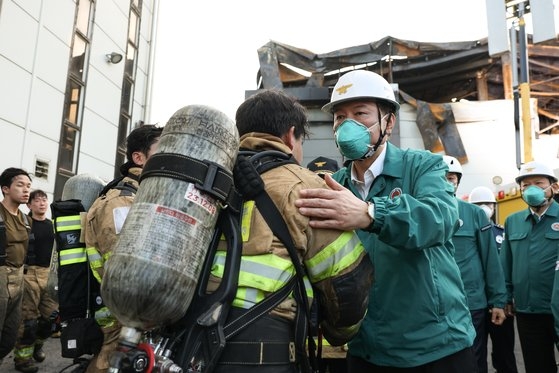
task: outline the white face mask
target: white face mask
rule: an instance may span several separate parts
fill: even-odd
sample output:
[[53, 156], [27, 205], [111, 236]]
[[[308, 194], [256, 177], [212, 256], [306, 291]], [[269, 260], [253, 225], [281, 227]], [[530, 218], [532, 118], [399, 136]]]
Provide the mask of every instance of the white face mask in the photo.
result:
[[488, 205], [483, 204], [479, 206], [481, 207], [481, 208], [485, 213], [488, 218], [491, 219], [492, 216], [494, 211], [493, 207], [492, 207]]

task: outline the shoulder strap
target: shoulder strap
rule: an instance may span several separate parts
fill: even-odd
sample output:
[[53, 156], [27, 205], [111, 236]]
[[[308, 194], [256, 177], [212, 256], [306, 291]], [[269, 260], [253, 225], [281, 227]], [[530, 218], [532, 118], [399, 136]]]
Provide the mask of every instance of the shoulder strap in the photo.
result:
[[[234, 171], [235, 183], [241, 194], [245, 198], [254, 200], [260, 212], [276, 236], [286, 247], [296, 270], [296, 276], [292, 279], [293, 285], [289, 283], [282, 288], [274, 299], [278, 302], [274, 305], [271, 300], [265, 305], [259, 304], [253, 308], [260, 306], [268, 311], [272, 309], [288, 295], [286, 288], [295, 286], [295, 294], [301, 305], [297, 308], [295, 333], [297, 360], [301, 362], [303, 371], [307, 372], [316, 371], [316, 364], [315, 355], [316, 345], [314, 339], [307, 333], [311, 320], [309, 303], [304, 282], [306, 271], [298, 256], [293, 240], [283, 217], [275, 204], [265, 189], [264, 183], [257, 168], [266, 169], [262, 172], [275, 168], [267, 162], [262, 162], [267, 158], [274, 158], [278, 156], [279, 162], [269, 161], [275, 163], [275, 167], [285, 164], [294, 162], [292, 157], [280, 152], [262, 152], [250, 157], [245, 153], [240, 152], [238, 156]], [[241, 317], [244, 321], [235, 320], [231, 323], [247, 325], [267, 312], [251, 312], [252, 309]], [[307, 337], [309, 354], [305, 353], [305, 339]], [[272, 297], [271, 295], [261, 303]], [[279, 298], [284, 292], [284, 296]]]
[[125, 195], [130, 196], [135, 195], [137, 191], [137, 187], [129, 182], [121, 181], [116, 185], [113, 189], [121, 190], [120, 196]]
[[106, 194], [110, 189], [114, 189], [125, 177], [126, 176], [121, 176], [114, 179], [105, 185], [105, 187], [103, 188], [99, 194], [99, 196], [101, 196], [106, 195]]

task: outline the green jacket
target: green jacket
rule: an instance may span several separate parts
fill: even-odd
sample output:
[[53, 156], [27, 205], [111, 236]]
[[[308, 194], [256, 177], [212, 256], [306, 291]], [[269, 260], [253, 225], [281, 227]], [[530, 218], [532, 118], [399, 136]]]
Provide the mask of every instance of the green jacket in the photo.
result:
[[[453, 256], [454, 250], [451, 238], [456, 230], [458, 222], [458, 212], [452, 186], [445, 179], [447, 168], [441, 156], [424, 151], [400, 149], [388, 143], [383, 172], [375, 178], [367, 199], [375, 204], [375, 220], [372, 226], [372, 232], [362, 230], [358, 233], [374, 265], [375, 280], [369, 294], [368, 312], [357, 335], [349, 344], [349, 353], [378, 365], [397, 367], [413, 367], [437, 360], [471, 346], [475, 335], [459, 271]], [[350, 167], [342, 169], [335, 174], [335, 178], [359, 197], [351, 181]]]
[[480, 207], [458, 199], [460, 226], [453, 238], [455, 249], [455, 259], [460, 270], [467, 297], [468, 305], [470, 310], [481, 310], [493, 306], [503, 309], [506, 302], [506, 292], [504, 276], [494, 235], [492, 229], [492, 224]]
[[552, 314], [551, 303], [552, 293], [559, 249], [559, 206], [558, 202], [553, 202], [537, 224], [529, 208], [515, 213], [507, 217], [505, 221], [505, 235], [501, 250], [501, 257], [503, 261], [508, 300], [514, 299], [515, 308], [518, 313], [533, 313]]

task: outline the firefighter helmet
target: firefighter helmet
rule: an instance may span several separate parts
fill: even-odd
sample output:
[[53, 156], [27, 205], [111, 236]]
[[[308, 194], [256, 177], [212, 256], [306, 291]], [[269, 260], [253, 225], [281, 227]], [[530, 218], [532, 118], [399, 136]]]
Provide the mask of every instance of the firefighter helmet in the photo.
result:
[[330, 102], [322, 107], [323, 112], [331, 113], [335, 105], [348, 101], [363, 99], [372, 99], [386, 102], [392, 106], [395, 112], [399, 110], [400, 106], [395, 97], [394, 92], [391, 86], [382, 76], [371, 71], [363, 70], [353, 70], [341, 76], [333, 89]]
[[544, 176], [549, 178], [553, 182], [557, 182], [558, 180], [551, 168], [545, 164], [541, 162], [536, 161], [532, 161], [521, 165], [519, 173], [515, 180], [519, 185], [523, 178], [530, 176]]
[[469, 203], [496, 203], [496, 199], [494, 194], [490, 188], [483, 186], [480, 186], [473, 188], [469, 195]]

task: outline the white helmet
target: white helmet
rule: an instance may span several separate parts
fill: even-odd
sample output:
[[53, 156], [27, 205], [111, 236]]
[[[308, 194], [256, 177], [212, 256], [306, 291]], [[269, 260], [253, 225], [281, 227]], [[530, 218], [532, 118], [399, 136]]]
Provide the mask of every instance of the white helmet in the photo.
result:
[[449, 169], [449, 171], [447, 172], [455, 173], [459, 174], [461, 176], [463, 172], [462, 169], [461, 165], [458, 160], [454, 157], [446, 155], [443, 155], [443, 159], [447, 165]]
[[536, 161], [532, 161], [522, 165], [519, 171], [519, 175], [515, 179], [519, 185], [522, 179], [528, 176], [544, 176], [550, 178], [554, 182], [559, 181], [549, 166], [541, 162]]
[[322, 107], [323, 112], [332, 113], [333, 107], [338, 104], [351, 100], [370, 99], [385, 101], [394, 107], [395, 112], [399, 110], [400, 106], [396, 100], [391, 86], [382, 76], [371, 71], [363, 70], [353, 70], [341, 76], [333, 89], [330, 102]]
[[490, 188], [483, 186], [480, 186], [473, 188], [469, 195], [469, 203], [496, 203], [496, 199], [494, 194]]

